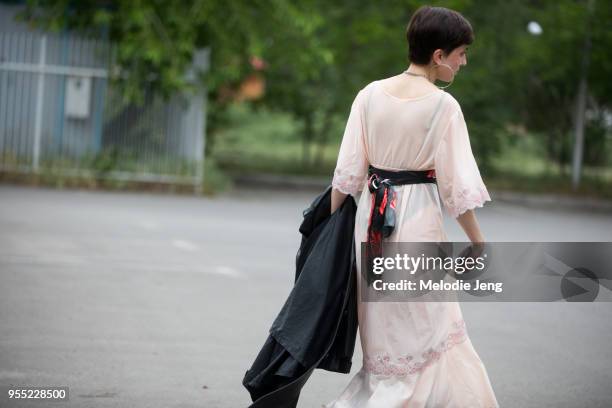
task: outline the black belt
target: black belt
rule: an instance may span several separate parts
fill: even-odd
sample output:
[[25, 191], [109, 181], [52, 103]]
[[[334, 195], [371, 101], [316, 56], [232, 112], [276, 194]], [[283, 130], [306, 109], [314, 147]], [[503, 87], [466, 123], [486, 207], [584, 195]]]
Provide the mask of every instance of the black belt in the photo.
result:
[[[370, 270], [372, 269], [372, 263], [374, 258], [382, 255], [382, 239], [391, 235], [395, 227], [396, 217], [395, 213], [396, 199], [396, 193], [392, 186], [397, 185], [432, 183], [436, 183], [435, 170], [430, 170], [416, 171], [410, 170], [394, 171], [378, 169], [370, 165], [368, 171], [368, 188], [372, 197], [371, 210], [368, 225], [366, 252], [367, 265]], [[372, 276], [369, 272], [367, 276]]]

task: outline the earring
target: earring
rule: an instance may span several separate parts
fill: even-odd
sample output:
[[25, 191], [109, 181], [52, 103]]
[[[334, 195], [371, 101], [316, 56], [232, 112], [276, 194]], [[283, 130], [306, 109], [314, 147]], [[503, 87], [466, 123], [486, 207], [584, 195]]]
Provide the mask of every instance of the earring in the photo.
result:
[[[438, 86], [439, 89], [444, 89], [449, 87], [453, 83], [455, 74], [451, 67], [449, 65], [445, 64], [435, 64], [434, 67], [434, 69], [436, 69], [441, 66], [444, 66], [448, 68], [451, 73], [451, 80], [447, 85], [443, 86]], [[438, 78], [438, 75], [435, 76]]]

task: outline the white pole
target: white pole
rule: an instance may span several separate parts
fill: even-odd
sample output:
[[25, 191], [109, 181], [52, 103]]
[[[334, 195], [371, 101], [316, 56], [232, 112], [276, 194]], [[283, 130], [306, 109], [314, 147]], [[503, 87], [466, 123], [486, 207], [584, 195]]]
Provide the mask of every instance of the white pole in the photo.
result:
[[[204, 171], [206, 132], [206, 120], [207, 102], [206, 98], [207, 88], [196, 82], [197, 90], [196, 94], [192, 96], [190, 102], [192, 111], [191, 118], [192, 118], [191, 131], [195, 133], [196, 140], [195, 143], [196, 152], [195, 156], [196, 162], [196, 172], [194, 181], [195, 187], [195, 193], [199, 196], [202, 192], [202, 186], [205, 175]], [[197, 72], [207, 72], [209, 68], [210, 47], [198, 50], [194, 55], [193, 66], [188, 74], [188, 78], [195, 83], [197, 80]]]
[[40, 146], [42, 126], [42, 115], [44, 92], [44, 86], [45, 74], [44, 70], [46, 57], [46, 35], [42, 35], [40, 46], [39, 68], [37, 90], [36, 110], [35, 117], [35, 128], [33, 150], [33, 168], [34, 172], [38, 172], [39, 168]]
[[588, 88], [587, 77], [590, 60], [591, 44], [590, 20], [595, 4], [595, 0], [590, 0], [587, 4], [587, 19], [585, 41], [582, 58], [581, 71], [579, 86], [576, 102], [574, 137], [574, 145], [572, 163], [572, 186], [574, 190], [578, 189], [580, 182], [582, 168], [585, 126], [585, 113]]
[[574, 143], [572, 163], [572, 186], [575, 191], [579, 187], [581, 175], [583, 154], [585, 123], [585, 117], [586, 99], [588, 88], [587, 81], [583, 73], [579, 83], [579, 89], [577, 97], [575, 117], [574, 138]]
[[201, 94], [196, 97], [198, 101], [195, 105], [198, 110], [194, 118], [195, 123], [193, 127], [196, 133], [196, 167], [195, 188], [195, 192], [197, 195], [201, 195], [203, 190], [204, 170], [204, 159], [205, 137], [205, 122], [204, 118], [205, 106], [205, 98], [203, 94]]

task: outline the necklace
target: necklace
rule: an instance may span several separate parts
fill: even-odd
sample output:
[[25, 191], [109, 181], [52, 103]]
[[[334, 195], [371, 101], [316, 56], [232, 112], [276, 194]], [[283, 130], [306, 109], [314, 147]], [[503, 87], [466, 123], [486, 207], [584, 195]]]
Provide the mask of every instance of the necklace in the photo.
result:
[[407, 70], [403, 72], [406, 73], [404, 74], [415, 76], [420, 76], [426, 78], [428, 77], [424, 74], [419, 74], [411, 72], [410, 72]]

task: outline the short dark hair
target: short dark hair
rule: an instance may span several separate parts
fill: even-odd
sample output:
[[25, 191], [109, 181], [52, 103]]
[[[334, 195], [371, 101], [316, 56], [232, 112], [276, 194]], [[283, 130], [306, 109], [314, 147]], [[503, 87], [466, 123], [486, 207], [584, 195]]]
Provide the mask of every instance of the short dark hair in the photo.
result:
[[413, 14], [407, 27], [406, 34], [409, 50], [409, 60], [415, 64], [426, 65], [430, 63], [433, 52], [437, 49], [442, 49], [447, 56], [457, 47], [471, 44], [474, 40], [474, 34], [471, 25], [466, 18], [456, 11], [442, 7], [422, 6]]

